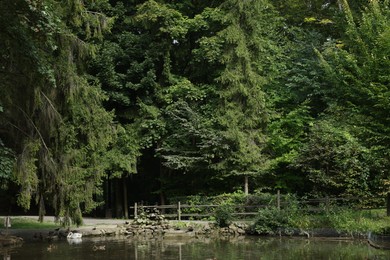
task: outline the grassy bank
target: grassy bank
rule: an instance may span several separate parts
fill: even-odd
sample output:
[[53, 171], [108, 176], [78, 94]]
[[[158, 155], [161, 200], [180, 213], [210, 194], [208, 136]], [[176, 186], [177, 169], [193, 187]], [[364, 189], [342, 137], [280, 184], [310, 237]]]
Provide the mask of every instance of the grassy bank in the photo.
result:
[[390, 226], [390, 217], [387, 217], [385, 210], [357, 210], [346, 208], [336, 207], [329, 210], [316, 213], [308, 212], [302, 209], [285, 209], [279, 210], [275, 208], [269, 208], [261, 210], [254, 221], [252, 227], [252, 232], [259, 234], [275, 234], [282, 230], [287, 232], [297, 230], [308, 231], [318, 229], [330, 229], [338, 231], [338, 232], [352, 235], [364, 235], [370, 231], [380, 233], [386, 233]]
[[[41, 229], [58, 228], [60, 225], [53, 222], [46, 221], [42, 222], [42, 223], [37, 220], [36, 220], [29, 218], [18, 217], [14, 218], [11, 218], [11, 225], [10, 229]], [[3, 225], [4, 221], [4, 218], [0, 218], [0, 222], [5, 229]]]

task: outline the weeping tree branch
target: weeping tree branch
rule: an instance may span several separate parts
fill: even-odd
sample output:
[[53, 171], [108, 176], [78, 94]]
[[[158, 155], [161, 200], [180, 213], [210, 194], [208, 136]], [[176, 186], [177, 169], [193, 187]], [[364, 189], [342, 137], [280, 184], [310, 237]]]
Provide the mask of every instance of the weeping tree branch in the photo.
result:
[[[24, 110], [17, 106], [18, 109], [24, 114], [25, 118], [29, 121], [36, 131], [39, 136], [40, 139], [43, 145], [47, 151], [47, 152], [51, 152], [50, 151], [44, 139], [39, 130], [32, 120], [27, 114]], [[53, 160], [52, 157], [51, 160]]]
[[62, 116], [55, 107], [49, 98], [41, 91], [40, 92], [45, 98], [53, 109], [59, 116], [59, 117], [62, 122]]

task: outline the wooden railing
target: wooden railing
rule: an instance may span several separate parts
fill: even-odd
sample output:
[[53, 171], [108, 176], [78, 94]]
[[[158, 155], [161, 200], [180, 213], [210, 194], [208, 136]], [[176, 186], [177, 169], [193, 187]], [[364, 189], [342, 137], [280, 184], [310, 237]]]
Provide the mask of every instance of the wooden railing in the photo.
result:
[[[203, 205], [183, 204], [179, 201], [177, 204], [165, 205], [144, 205], [136, 203], [130, 209], [131, 214], [130, 217], [138, 217], [140, 211], [149, 211], [156, 209], [166, 217], [164, 218], [182, 220], [183, 218], [200, 219], [210, 217], [214, 215], [214, 210], [221, 205]], [[296, 203], [306, 211], [315, 212], [327, 211], [334, 205], [342, 204], [353, 201], [364, 201], [368, 198], [356, 197], [326, 197], [322, 198], [299, 200]], [[279, 209], [291, 207], [291, 202], [287, 201], [282, 201], [282, 198], [279, 192], [270, 203], [261, 205], [237, 205], [233, 206], [233, 211], [232, 215], [238, 218], [249, 217], [255, 216], [261, 208], [273, 206]], [[376, 198], [379, 199], [383, 199], [383, 205], [375, 208], [385, 208], [384, 198]]]

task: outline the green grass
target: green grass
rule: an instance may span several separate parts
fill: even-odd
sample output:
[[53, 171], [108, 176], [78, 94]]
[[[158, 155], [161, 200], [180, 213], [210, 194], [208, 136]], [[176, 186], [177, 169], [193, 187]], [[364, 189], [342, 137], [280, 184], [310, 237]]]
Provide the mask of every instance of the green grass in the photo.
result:
[[[11, 228], [9, 229], [40, 229], [55, 228], [60, 227], [60, 225], [52, 222], [45, 222], [41, 223], [36, 220], [32, 219], [24, 218], [11, 218]], [[0, 222], [2, 226], [2, 228], [4, 228], [3, 224], [4, 222], [4, 218], [0, 218]]]
[[375, 231], [380, 230], [390, 225], [390, 218], [385, 216], [381, 217], [373, 217], [365, 215], [361, 212], [345, 211], [341, 210], [337, 212], [331, 212], [326, 214], [310, 215], [302, 215], [297, 222], [300, 224], [296, 225], [299, 227], [302, 222], [304, 223], [303, 227], [310, 229], [317, 228], [332, 228], [339, 231], [344, 232], [351, 233], [359, 233], [363, 234], [369, 231]]
[[369, 231], [377, 232], [386, 228], [390, 226], [390, 217], [387, 217], [385, 210], [356, 210], [339, 208], [336, 210], [313, 215], [303, 214], [292, 219], [294, 223], [298, 227], [306, 229], [321, 228], [331, 228], [335, 229], [339, 231], [350, 233], [365, 233]]
[[296, 229], [308, 231], [316, 229], [330, 229], [349, 234], [352, 236], [359, 235], [366, 235], [369, 231], [382, 233], [388, 230], [390, 231], [390, 217], [386, 217], [386, 210], [360, 210], [344, 207], [334, 207], [326, 211], [319, 212], [315, 213], [296, 208], [292, 210], [278, 210], [275, 208], [260, 210], [253, 227], [257, 232], [273, 234], [279, 229], [283, 229], [287, 230], [292, 229]]

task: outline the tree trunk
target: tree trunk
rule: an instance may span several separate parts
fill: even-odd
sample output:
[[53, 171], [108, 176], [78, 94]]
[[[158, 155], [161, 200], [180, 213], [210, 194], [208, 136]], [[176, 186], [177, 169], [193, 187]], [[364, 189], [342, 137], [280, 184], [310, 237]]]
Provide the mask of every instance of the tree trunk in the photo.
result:
[[38, 221], [42, 223], [44, 219], [45, 213], [46, 215], [45, 207], [44, 198], [42, 194], [40, 194], [39, 203], [39, 214]]
[[128, 219], [129, 218], [128, 207], [127, 189], [127, 178], [125, 175], [122, 180], [123, 182], [123, 197], [124, 215], [125, 219]]
[[[166, 204], [165, 200], [164, 191], [164, 180], [165, 170], [162, 165], [161, 160], [160, 163], [160, 190], [159, 194], [160, 200], [160, 205], [164, 205]], [[165, 209], [162, 209], [161, 212], [163, 214], [165, 213]]]
[[247, 176], [245, 176], [244, 192], [245, 195], [249, 195], [249, 177]]
[[121, 187], [120, 183], [121, 179], [116, 178], [115, 181], [115, 217], [118, 218], [119, 218], [123, 217], [123, 212], [121, 198]]
[[112, 193], [112, 186], [111, 188], [112, 183], [110, 178], [107, 178], [106, 182], [106, 187], [105, 191], [106, 195], [105, 204], [105, 217], [108, 218], [112, 218], [112, 196], [111, 191]]
[[387, 194], [386, 204], [387, 212], [387, 216], [390, 216], [390, 193]]

